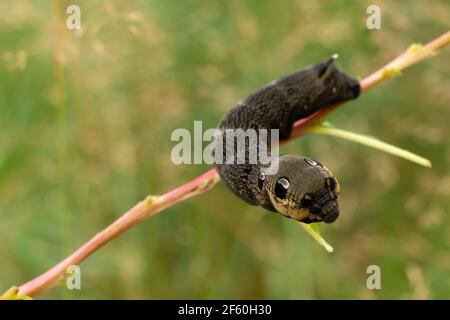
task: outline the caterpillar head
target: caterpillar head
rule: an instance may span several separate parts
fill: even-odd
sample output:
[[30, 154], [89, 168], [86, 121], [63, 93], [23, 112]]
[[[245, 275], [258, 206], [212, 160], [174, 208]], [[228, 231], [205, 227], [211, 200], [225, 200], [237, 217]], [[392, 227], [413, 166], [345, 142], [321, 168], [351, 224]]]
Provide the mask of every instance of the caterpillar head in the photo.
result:
[[339, 214], [339, 194], [340, 188], [338, 182], [329, 170], [318, 162], [309, 158], [301, 156], [285, 155], [281, 155], [278, 161], [278, 171], [271, 175], [261, 172], [259, 184], [264, 187], [274, 208], [283, 215], [288, 217], [305, 223], [318, 222], [332, 223], [336, 220]]

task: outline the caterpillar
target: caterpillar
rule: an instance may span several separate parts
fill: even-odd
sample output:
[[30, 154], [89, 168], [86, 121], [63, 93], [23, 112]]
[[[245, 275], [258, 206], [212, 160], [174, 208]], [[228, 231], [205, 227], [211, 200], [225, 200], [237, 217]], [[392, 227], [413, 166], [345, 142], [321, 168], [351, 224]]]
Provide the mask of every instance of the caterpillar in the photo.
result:
[[[302, 155], [279, 155], [276, 159], [277, 171], [271, 173], [267, 169], [274, 165], [263, 164], [259, 160], [255, 163], [248, 161], [251, 152], [257, 151], [259, 146], [247, 141], [238, 148], [233, 139], [224, 134], [230, 130], [243, 130], [254, 129], [258, 133], [260, 129], [277, 130], [281, 141], [289, 138], [294, 122], [306, 117], [319, 110], [337, 103], [357, 98], [360, 92], [360, 86], [357, 80], [341, 71], [334, 64], [336, 55], [330, 59], [280, 78], [251, 94], [228, 111], [221, 120], [218, 127], [219, 134], [215, 139], [215, 166], [224, 184], [239, 197], [251, 205], [258, 205], [272, 212], [278, 212], [285, 216], [305, 223], [320, 222], [333, 223], [339, 215], [339, 200], [340, 187], [338, 181], [329, 170], [318, 161]], [[244, 152], [246, 161], [240, 163], [236, 158], [239, 151]], [[230, 161], [224, 161], [229, 150], [234, 151]], [[220, 152], [222, 156], [221, 161], [216, 160]], [[267, 139], [270, 151], [270, 139]]]

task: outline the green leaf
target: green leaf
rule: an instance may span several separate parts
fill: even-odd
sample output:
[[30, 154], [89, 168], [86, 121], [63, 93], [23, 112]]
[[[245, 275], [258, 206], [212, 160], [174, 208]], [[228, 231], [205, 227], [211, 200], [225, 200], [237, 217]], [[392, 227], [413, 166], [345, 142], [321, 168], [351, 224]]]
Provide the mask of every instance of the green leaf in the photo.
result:
[[297, 221], [304, 230], [320, 245], [328, 252], [331, 253], [335, 250], [334, 249], [320, 234], [320, 227], [319, 223], [306, 224], [301, 222]]
[[310, 226], [316, 233], [320, 235], [320, 223], [311, 223]]
[[392, 145], [370, 136], [355, 133], [333, 127], [330, 123], [325, 122], [320, 125], [315, 126], [310, 129], [310, 131], [315, 133], [328, 135], [337, 137], [358, 143], [365, 145], [372, 148], [377, 149], [410, 161], [425, 167], [431, 168], [432, 166], [431, 162], [427, 159], [417, 155], [411, 152]]

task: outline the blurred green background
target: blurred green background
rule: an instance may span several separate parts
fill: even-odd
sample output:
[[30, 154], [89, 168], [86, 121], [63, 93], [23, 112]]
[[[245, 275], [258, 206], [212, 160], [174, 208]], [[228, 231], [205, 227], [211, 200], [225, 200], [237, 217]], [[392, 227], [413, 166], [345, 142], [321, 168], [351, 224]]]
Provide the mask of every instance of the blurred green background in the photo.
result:
[[[177, 128], [193, 129], [193, 120], [203, 120], [203, 128], [214, 128], [226, 110], [253, 90], [278, 77], [339, 53], [338, 65], [352, 75], [365, 77], [415, 42], [426, 42], [447, 31], [450, 23], [450, 1], [194, 1], [45, 1], [1, 0], [0, 5], [0, 291], [24, 283], [48, 269], [149, 194], [162, 194], [210, 168], [205, 165], [174, 165], [170, 159], [172, 131]], [[323, 235], [335, 247], [335, 253], [327, 254], [293, 221], [245, 204], [220, 184], [207, 193], [179, 204], [148, 220], [107, 245], [82, 264], [82, 290], [54, 289], [41, 298], [125, 299], [134, 298], [230, 298], [311, 299], [450, 298], [450, 176], [449, 172], [450, 80], [449, 47], [440, 54], [407, 70], [402, 77], [382, 83], [327, 118], [338, 127], [372, 135], [431, 159], [434, 169], [425, 169], [398, 158], [342, 140], [310, 134], [281, 148], [281, 152], [307, 155], [321, 160], [339, 179], [342, 191], [342, 211], [337, 223], [321, 227]], [[82, 30], [69, 30], [65, 27], [66, 9], [71, 3], [80, 5]], [[382, 30], [366, 29], [366, 8], [373, 3], [381, 7]], [[366, 284], [368, 265], [381, 267], [381, 290], [368, 290]]]

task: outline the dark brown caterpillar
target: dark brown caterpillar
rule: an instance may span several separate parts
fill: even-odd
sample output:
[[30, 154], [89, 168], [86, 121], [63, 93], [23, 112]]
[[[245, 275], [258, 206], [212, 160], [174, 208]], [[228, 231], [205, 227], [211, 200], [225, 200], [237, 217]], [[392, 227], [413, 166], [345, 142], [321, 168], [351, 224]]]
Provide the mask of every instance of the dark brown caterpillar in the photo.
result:
[[[280, 155], [277, 161], [278, 169], [276, 173], [267, 174], [267, 170], [271, 166], [249, 162], [249, 153], [256, 151], [259, 146], [247, 142], [240, 147], [244, 149], [246, 162], [242, 164], [236, 161], [229, 163], [215, 160], [216, 167], [223, 181], [235, 194], [252, 205], [259, 205], [271, 211], [278, 212], [290, 218], [307, 223], [322, 221], [329, 223], [335, 221], [339, 214], [339, 184], [330, 171], [319, 162], [303, 156]], [[286, 139], [291, 135], [293, 123], [333, 104], [357, 98], [360, 92], [360, 87], [358, 81], [339, 70], [333, 64], [335, 57], [326, 61], [286, 76], [275, 81], [250, 95], [227, 112], [219, 125], [220, 133], [215, 140], [216, 157], [219, 151], [226, 160], [226, 147], [232, 143], [231, 149], [236, 153], [232, 157], [236, 160], [237, 146], [224, 133], [226, 129], [278, 129], [280, 141]]]

